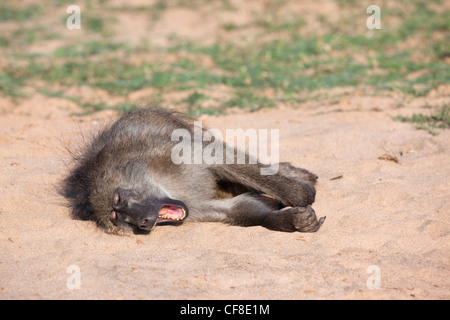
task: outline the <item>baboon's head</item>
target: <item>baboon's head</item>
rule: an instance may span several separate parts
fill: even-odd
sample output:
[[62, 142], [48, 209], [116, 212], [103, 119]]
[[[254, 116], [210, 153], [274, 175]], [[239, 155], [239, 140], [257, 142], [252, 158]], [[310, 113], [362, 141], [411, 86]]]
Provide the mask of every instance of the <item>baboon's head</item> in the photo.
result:
[[145, 194], [139, 191], [131, 189], [123, 189], [119, 187], [114, 192], [112, 196], [111, 205], [112, 209], [110, 215], [110, 220], [118, 227], [124, 229], [130, 224], [135, 227], [141, 230], [149, 231], [157, 224], [179, 224], [188, 216], [188, 209], [182, 201], [172, 199], [168, 197], [160, 197], [150, 194]]
[[95, 172], [91, 191], [89, 193], [89, 201], [99, 224], [113, 232], [119, 230], [150, 231], [156, 224], [181, 224], [188, 215], [188, 209], [184, 202], [173, 198], [150, 175], [146, 164], [142, 162], [131, 161], [123, 165], [109, 167]]

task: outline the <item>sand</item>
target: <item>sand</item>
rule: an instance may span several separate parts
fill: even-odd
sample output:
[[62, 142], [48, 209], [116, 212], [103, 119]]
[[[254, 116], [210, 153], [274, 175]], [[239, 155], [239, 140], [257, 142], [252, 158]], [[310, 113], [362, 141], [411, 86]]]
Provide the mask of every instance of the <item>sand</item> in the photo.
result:
[[[415, 113], [430, 114], [430, 108], [450, 104], [450, 85], [441, 85], [425, 96], [416, 97], [395, 91], [371, 93], [370, 88], [336, 88], [309, 94], [294, 110], [279, 101], [274, 108], [251, 113], [234, 110], [221, 117], [202, 116], [203, 125], [220, 129], [280, 129], [280, 159], [311, 170], [319, 176], [316, 199], [313, 206], [318, 216], [327, 216], [326, 221], [317, 233], [281, 233], [258, 227], [243, 228], [216, 223], [185, 223], [180, 227], [158, 226], [148, 235], [117, 236], [106, 234], [92, 222], [72, 220], [67, 202], [57, 191], [71, 164], [67, 149], [81, 145], [82, 141], [118, 115], [112, 111], [102, 111], [88, 116], [75, 116], [81, 109], [71, 100], [40, 95], [43, 84], [38, 81], [25, 88], [25, 96], [15, 103], [7, 96], [0, 95], [0, 299], [450, 299], [450, 130], [442, 131], [436, 136], [415, 128], [413, 124], [392, 120], [395, 115], [409, 116]], [[302, 17], [307, 24], [298, 31], [300, 36], [325, 33], [336, 25], [347, 30], [343, 21], [358, 18], [364, 27], [367, 17], [358, 5], [341, 7], [334, 1], [303, 2], [293, 1], [279, 9], [270, 6], [285, 1], [231, 1], [203, 2], [200, 9], [170, 4], [154, 21], [140, 8], [153, 2], [138, 0], [108, 1], [108, 7], [118, 10], [103, 10], [100, 3], [90, 17], [99, 14], [113, 25], [107, 25], [108, 40], [130, 45], [169, 46], [173, 37], [205, 46], [223, 42], [250, 43], [261, 34], [251, 25], [276, 17]], [[3, 36], [13, 41], [15, 32], [24, 26], [59, 33], [58, 37], [42, 37], [28, 45], [25, 52], [31, 54], [53, 54], [58, 47], [105, 39], [84, 29], [73, 33], [62, 24], [65, 7], [29, 0], [16, 6], [39, 5], [43, 11], [30, 22], [8, 21], [2, 23]], [[112, 96], [100, 88], [74, 85], [49, 89], [80, 101], [93, 103], [104, 102], [109, 106], [124, 102], [124, 97]], [[152, 101], [156, 88], [143, 88], [125, 97], [134, 103]], [[194, 91], [164, 92], [163, 101], [172, 108]], [[216, 85], [206, 88], [207, 95], [222, 101], [230, 97], [230, 88]], [[152, 55], [132, 54], [129, 58], [132, 63], [155, 61]], [[1, 55], [3, 64], [17, 63], [4, 47]], [[208, 68], [215, 65], [206, 54], [199, 62]], [[383, 21], [383, 26], [395, 25], [396, 17]], [[418, 44], [414, 42], [403, 44], [414, 51]], [[81, 2], [83, 13], [90, 8], [86, 2]], [[268, 34], [262, 37], [267, 40], [280, 35]], [[164, 57], [169, 61], [177, 58], [169, 53]], [[235, 30], [225, 30], [224, 24], [231, 24]], [[403, 10], [404, 3], [391, 5]], [[325, 15], [330, 26], [324, 26]], [[269, 89], [264, 95], [274, 96]]]
[[434, 104], [450, 102], [449, 87], [444, 85], [438, 91], [412, 101], [408, 108], [396, 108], [395, 98], [352, 95], [337, 105], [308, 102], [297, 109], [277, 108], [251, 113], [234, 113], [219, 117], [203, 116], [204, 125], [223, 130], [229, 128], [280, 129], [280, 159], [311, 170], [319, 176], [315, 208], [317, 215], [328, 217], [318, 233], [286, 233], [271, 231], [261, 227], [242, 228], [218, 223], [185, 223], [180, 227], [158, 226], [148, 235], [115, 236], [104, 233], [93, 222], [72, 220], [66, 200], [58, 194], [57, 187], [71, 165], [66, 148], [79, 145], [83, 139], [117, 116], [113, 111], [105, 111], [89, 116], [73, 116], [79, 108], [67, 100], [36, 95], [15, 105], [5, 97], [0, 102], [4, 111], [0, 116], [0, 299], [450, 299], [450, 182], [450, 131], [442, 131], [435, 137], [411, 124], [394, 121], [391, 116], [419, 111], [426, 101]]

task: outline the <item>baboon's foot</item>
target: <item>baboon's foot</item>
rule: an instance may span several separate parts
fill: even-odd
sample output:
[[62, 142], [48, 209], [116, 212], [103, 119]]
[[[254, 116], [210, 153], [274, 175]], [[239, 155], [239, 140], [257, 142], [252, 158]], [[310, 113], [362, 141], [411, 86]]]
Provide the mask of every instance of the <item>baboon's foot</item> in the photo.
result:
[[315, 212], [309, 204], [307, 207], [295, 207], [283, 209], [283, 214], [288, 215], [287, 217], [295, 231], [304, 232], [316, 232], [320, 227], [324, 221], [325, 221], [326, 217], [322, 217], [319, 219], [317, 219]]

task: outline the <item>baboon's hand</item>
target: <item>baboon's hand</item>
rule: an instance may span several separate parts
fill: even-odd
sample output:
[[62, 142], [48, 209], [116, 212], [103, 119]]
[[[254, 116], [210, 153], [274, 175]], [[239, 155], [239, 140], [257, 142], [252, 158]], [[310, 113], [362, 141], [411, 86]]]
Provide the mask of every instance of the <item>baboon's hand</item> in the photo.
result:
[[293, 228], [297, 231], [302, 232], [316, 232], [320, 227], [324, 221], [325, 221], [326, 217], [322, 217], [318, 220], [314, 211], [311, 206], [308, 205], [307, 207], [297, 207], [287, 208], [283, 210], [286, 215], [287, 220], [291, 223]]

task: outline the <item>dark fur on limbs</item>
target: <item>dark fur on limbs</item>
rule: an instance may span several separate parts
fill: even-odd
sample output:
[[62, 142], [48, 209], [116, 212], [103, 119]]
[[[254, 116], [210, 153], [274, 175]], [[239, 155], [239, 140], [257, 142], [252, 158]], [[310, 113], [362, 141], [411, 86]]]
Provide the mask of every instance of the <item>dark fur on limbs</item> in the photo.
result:
[[193, 119], [178, 113], [157, 109], [138, 109], [127, 113], [95, 136], [75, 158], [75, 165], [63, 183], [63, 193], [70, 201], [74, 218], [86, 220], [94, 220], [109, 232], [116, 233], [122, 230], [151, 230], [143, 224], [150, 218], [146, 216], [152, 214], [152, 227], [157, 223], [159, 208], [165, 204], [188, 211], [187, 219], [194, 221], [218, 221], [241, 226], [251, 226], [260, 225], [269, 229], [288, 232], [316, 232], [324, 221], [324, 217], [318, 220], [311, 206], [315, 199], [315, 185], [317, 176], [306, 170], [294, 167], [288, 163], [280, 163], [278, 173], [264, 176], [260, 174], [261, 164], [239, 164], [226, 165], [187, 164], [175, 165], [171, 159], [171, 150], [177, 142], [171, 141], [171, 134], [176, 129], [186, 129], [193, 133]]

